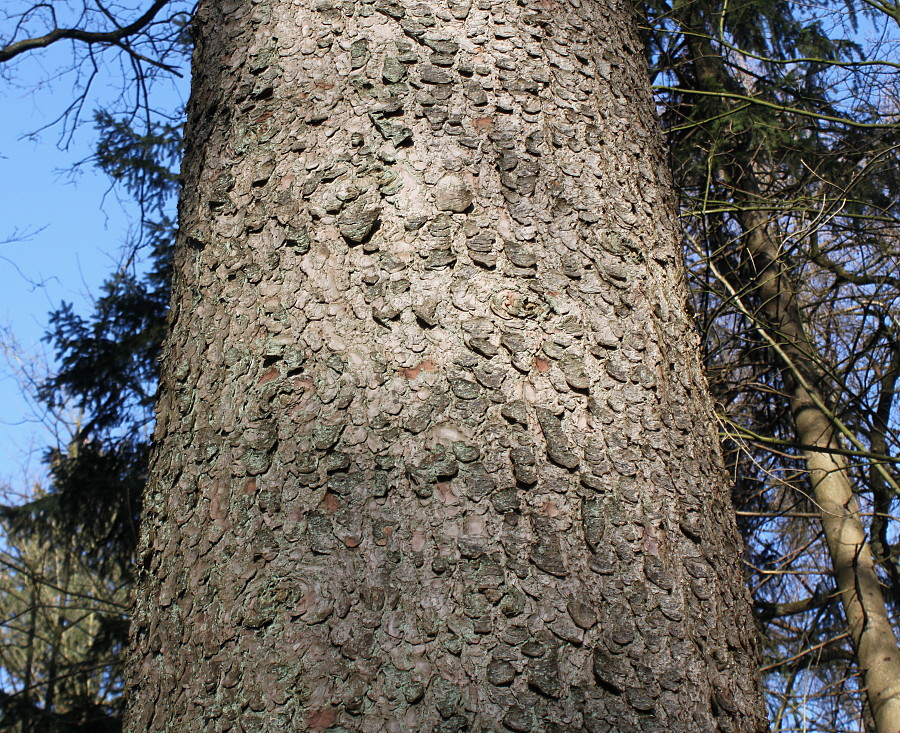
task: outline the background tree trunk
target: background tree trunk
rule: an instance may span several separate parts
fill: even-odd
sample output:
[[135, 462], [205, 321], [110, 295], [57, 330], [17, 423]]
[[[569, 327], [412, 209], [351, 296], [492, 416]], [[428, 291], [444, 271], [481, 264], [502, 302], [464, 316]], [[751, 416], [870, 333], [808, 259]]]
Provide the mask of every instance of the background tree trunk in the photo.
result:
[[294, 3], [201, 2], [193, 27], [197, 45], [170, 332], [163, 369], [153, 468], [146, 503], [128, 693], [128, 730], [539, 731], [760, 731], [767, 728], [755, 679], [754, 633], [741, 583], [740, 550], [694, 333], [687, 315], [676, 229], [641, 57], [626, 3], [399, 2]]
[[[879, 733], [900, 733], [900, 655], [855, 494], [847, 459], [837, 453], [841, 448], [831, 416], [824, 410], [825, 400], [818, 388], [823, 382], [815, 346], [807, 335], [797, 301], [777, 245], [770, 234], [765, 216], [748, 210], [739, 216], [744, 232], [748, 289], [761, 304], [753, 315], [772, 341], [772, 360], [780, 360], [798, 442], [809, 447], [804, 452], [816, 506], [819, 511], [832, 563], [835, 581], [860, 668], [863, 672], [866, 692]], [[755, 193], [756, 189], [748, 175], [739, 181], [738, 189]]]
[[[733, 142], [722, 172], [733, 187], [732, 196], [739, 209], [735, 217], [741, 228], [743, 270], [738, 277], [741, 292], [747, 293], [758, 306], [745, 312], [765, 335], [770, 345], [769, 356], [783, 376], [785, 393], [798, 443], [808, 446], [803, 452], [809, 473], [809, 481], [821, 519], [833, 570], [834, 579], [865, 685], [865, 689], [879, 733], [900, 733], [900, 654], [854, 490], [850, 466], [842, 454], [832, 415], [828, 413], [822, 387], [826, 384], [819, 352], [806, 331], [798, 297], [785, 261], [786, 256], [771, 232], [767, 214], [758, 209], [763, 198], [759, 173], [747, 135]], [[717, 53], [692, 7], [680, 19], [687, 31], [687, 56], [694, 67], [698, 89], [707, 92], [736, 91], [744, 95], [748, 92], [729, 75], [724, 59]], [[734, 292], [735, 300], [744, 308], [740, 293]]]

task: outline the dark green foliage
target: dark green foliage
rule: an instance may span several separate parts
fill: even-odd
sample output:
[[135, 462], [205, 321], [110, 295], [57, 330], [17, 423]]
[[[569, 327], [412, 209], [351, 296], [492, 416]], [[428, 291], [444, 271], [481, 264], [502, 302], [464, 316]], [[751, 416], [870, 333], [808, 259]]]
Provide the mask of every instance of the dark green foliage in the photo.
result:
[[181, 123], [150, 123], [147, 131], [139, 132], [134, 129], [132, 120], [115, 117], [103, 110], [95, 112], [95, 127], [100, 135], [94, 160], [95, 164], [113, 180], [122, 184], [141, 206], [143, 210], [163, 210], [171, 196], [177, 191], [178, 183], [177, 167], [180, 160], [182, 140], [181, 133]]
[[87, 703], [76, 712], [69, 712], [61, 714], [51, 713], [25, 701], [21, 697], [0, 691], [0, 710], [3, 716], [0, 720], [0, 730], [15, 733], [120, 733], [122, 726], [118, 711]]
[[46, 337], [54, 346], [60, 365], [59, 372], [43, 386], [41, 397], [49, 403], [74, 397], [90, 417], [83, 432], [87, 434], [116, 428], [127, 422], [132, 431], [145, 427], [152, 405], [158, 356], [164, 334], [168, 292], [168, 272], [171, 266], [173, 224], [169, 219], [146, 226], [152, 246], [150, 270], [142, 279], [127, 271], [116, 272], [103, 286], [104, 295], [96, 302], [94, 311], [88, 318], [75, 313], [70, 303], [65, 303], [50, 315], [51, 330]]
[[[10, 647], [24, 650], [8, 657], [25, 670], [6, 668], [7, 677], [22, 690], [0, 698], [0, 726], [3, 730], [68, 732], [119, 731], [120, 659], [127, 636], [127, 618], [124, 614], [131, 578], [142, 490], [146, 480], [159, 354], [164, 336], [175, 226], [166, 211], [178, 185], [174, 170], [180, 155], [180, 128], [171, 124], [158, 125], [139, 135], [128, 122], [98, 112], [96, 119], [101, 137], [95, 162], [139, 202], [142, 217], [141, 240], [133, 245], [128, 261], [104, 283], [92, 313], [82, 316], [67, 302], [52, 313], [46, 340], [53, 345], [59, 370], [40, 387], [39, 398], [51, 407], [78, 406], [82, 416], [68, 446], [48, 449], [45, 460], [51, 475], [50, 485], [25, 504], [0, 508], [0, 521], [17, 553], [20, 582], [11, 574], [10, 601], [17, 595], [27, 599], [21, 609], [12, 602], [0, 622]], [[28, 596], [41, 597], [48, 587], [63, 593], [57, 609], [28, 610]], [[66, 569], [62, 579], [51, 573], [61, 561]], [[65, 609], [84, 606], [84, 612], [73, 617]], [[53, 547], [52, 562], [47, 566], [47, 547]]]
[[147, 456], [149, 447], [146, 441], [121, 440], [108, 442], [92, 441], [70, 446], [70, 452], [65, 453], [56, 449], [49, 451], [47, 460], [51, 471], [51, 491], [28, 503], [12, 507], [0, 507], [0, 520], [11, 534], [22, 537], [33, 535], [51, 536], [62, 528], [78, 536], [83, 555], [83, 561], [100, 570], [128, 571], [137, 538], [137, 511], [146, 477]]
[[[154, 126], [145, 134], [135, 133], [128, 123], [98, 112], [98, 165], [136, 198], [143, 212], [154, 211], [156, 220], [143, 220], [141, 251], [146, 251], [146, 271], [139, 275], [130, 261], [105, 282], [92, 314], [82, 317], [66, 302], [51, 314], [47, 339], [54, 347], [60, 369], [41, 387], [40, 396], [49, 406], [74, 402], [84, 413], [67, 454], [53, 448], [47, 458], [55, 480], [42, 508], [59, 521], [91, 536], [85, 547], [95, 547], [106, 562], [119, 551], [121, 562], [129, 562], [134, 547], [141, 490], [145, 477], [159, 354], [164, 336], [175, 225], [166, 214], [166, 205], [177, 191], [177, 175], [170, 170], [180, 155], [180, 130], [170, 125]], [[140, 255], [136, 244], [129, 261]]]

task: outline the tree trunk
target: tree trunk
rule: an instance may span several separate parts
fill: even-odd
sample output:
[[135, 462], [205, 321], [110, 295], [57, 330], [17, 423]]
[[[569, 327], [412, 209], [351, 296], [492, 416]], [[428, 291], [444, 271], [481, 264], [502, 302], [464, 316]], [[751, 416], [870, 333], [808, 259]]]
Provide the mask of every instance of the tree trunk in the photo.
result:
[[[825, 382], [817, 349], [809, 335], [778, 243], [771, 233], [766, 216], [757, 209], [762, 196], [757, 166], [748, 147], [736, 139], [722, 170], [732, 185], [745, 262], [743, 291], [749, 293], [759, 305], [754, 311], [740, 305], [766, 336], [775, 365], [782, 373], [797, 440], [807, 448], [803, 451], [816, 506], [819, 510], [837, 588], [864, 681], [867, 696], [879, 733], [900, 733], [900, 654], [853, 489], [853, 482], [846, 459], [839, 453], [841, 446], [821, 392]], [[748, 94], [730, 74], [698, 19], [690, 17], [688, 9], [681, 19], [687, 32], [687, 46], [699, 90], [709, 92], [735, 91]]]
[[[818, 386], [824, 382], [816, 357], [817, 351], [807, 332], [777, 244], [769, 232], [764, 215], [745, 209], [738, 216], [744, 231], [744, 245], [748, 260], [749, 289], [761, 304], [755, 316], [778, 350], [773, 349], [773, 359], [779, 360], [790, 403], [797, 440], [807, 447], [804, 452], [815, 503], [819, 511], [832, 563], [834, 577], [860, 668], [863, 673], [866, 693], [879, 733], [900, 733], [900, 654], [861, 517], [846, 459], [837, 453], [841, 448]], [[755, 181], [748, 180], [749, 164], [738, 182], [738, 190], [756, 192]]]
[[645, 74], [627, 3], [493, 1], [296, 3], [205, 0], [194, 19], [196, 50], [170, 333], [165, 353], [152, 472], [146, 500], [128, 689], [126, 730], [535, 731], [762, 731], [767, 727], [755, 678], [754, 632], [742, 586], [737, 535], [695, 335], [688, 318], [676, 228]]

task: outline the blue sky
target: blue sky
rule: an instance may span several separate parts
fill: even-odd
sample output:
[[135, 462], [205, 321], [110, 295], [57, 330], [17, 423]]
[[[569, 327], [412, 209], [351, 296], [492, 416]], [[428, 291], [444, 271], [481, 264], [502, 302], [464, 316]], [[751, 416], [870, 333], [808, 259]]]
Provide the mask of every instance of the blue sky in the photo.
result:
[[[46, 346], [40, 340], [46, 327], [48, 312], [64, 300], [73, 302], [79, 311], [89, 310], [92, 294], [115, 264], [117, 253], [128, 232], [128, 216], [114, 195], [108, 195], [109, 182], [89, 170], [75, 177], [65, 172], [74, 162], [89, 155], [92, 130], [82, 129], [68, 150], [58, 150], [53, 129], [43, 134], [35, 141], [21, 137], [48, 122], [53, 100], [13, 95], [3, 89], [1, 105], [6, 109], [15, 108], [18, 114], [0, 116], [0, 199], [3, 211], [0, 221], [0, 323], [5, 331], [4, 340], [16, 339], [24, 361], [39, 360]], [[31, 472], [39, 468], [39, 454], [49, 439], [20, 393], [18, 382], [11, 374], [15, 366], [4, 362], [0, 388], [0, 482], [17, 484], [28, 461]], [[31, 454], [37, 448], [37, 459]]]
[[[55, 125], [35, 135], [31, 134], [56, 119], [71, 101], [71, 80], [62, 77], [55, 85], [37, 87], [51, 75], [55, 62], [64, 63], [69, 51], [61, 47], [22, 62], [13, 71], [15, 86], [0, 78], [0, 293], [0, 337], [5, 343], [16, 342], [16, 358], [39, 364], [53, 355], [41, 340], [48, 322], [48, 313], [63, 301], [72, 302], [79, 313], [87, 314], [104, 278], [117, 267], [133, 221], [134, 206], [111, 189], [109, 179], [88, 164], [73, 172], [73, 165], [91, 156], [95, 137], [90, 112], [116, 90], [100, 88], [86, 108], [86, 119], [65, 148], [60, 148], [61, 126]], [[13, 364], [0, 356], [0, 486], [21, 487], [44, 475], [40, 460], [44, 449], [57, 441], [22, 395]], [[174, 105], [180, 98], [175, 90], [159, 90]]]

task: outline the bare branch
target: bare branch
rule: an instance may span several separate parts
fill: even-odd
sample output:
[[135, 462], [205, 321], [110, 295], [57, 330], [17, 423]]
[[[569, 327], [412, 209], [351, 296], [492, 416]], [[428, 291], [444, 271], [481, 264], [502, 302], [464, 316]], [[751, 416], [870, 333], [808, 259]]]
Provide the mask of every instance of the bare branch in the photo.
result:
[[30, 51], [47, 47], [61, 40], [75, 40], [90, 44], [104, 44], [120, 46], [126, 38], [142, 31], [149, 25], [160, 10], [167, 4], [170, 0], [156, 0], [149, 9], [139, 18], [130, 24], [112, 31], [89, 31], [77, 28], [57, 28], [42, 36], [24, 39], [6, 46], [0, 50], [0, 63], [6, 62], [20, 55]]

